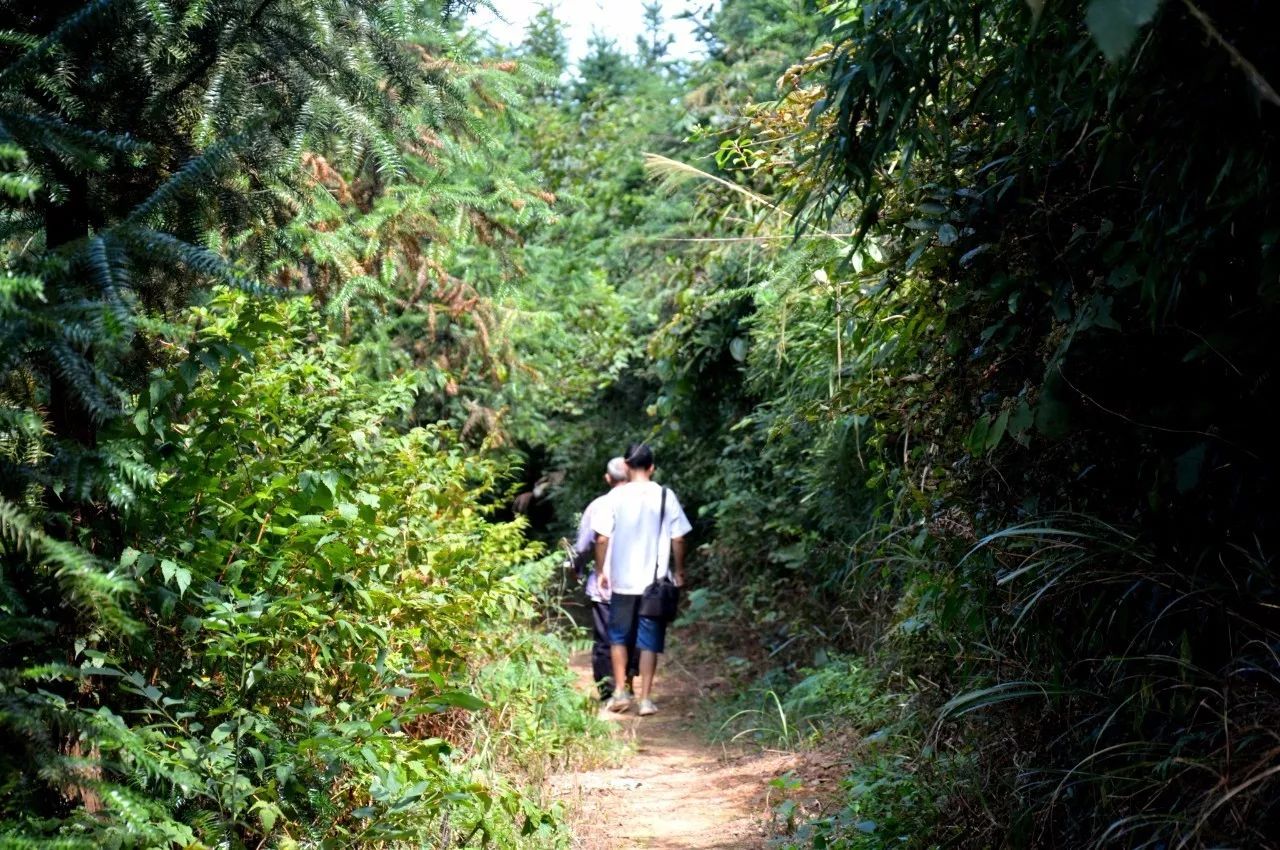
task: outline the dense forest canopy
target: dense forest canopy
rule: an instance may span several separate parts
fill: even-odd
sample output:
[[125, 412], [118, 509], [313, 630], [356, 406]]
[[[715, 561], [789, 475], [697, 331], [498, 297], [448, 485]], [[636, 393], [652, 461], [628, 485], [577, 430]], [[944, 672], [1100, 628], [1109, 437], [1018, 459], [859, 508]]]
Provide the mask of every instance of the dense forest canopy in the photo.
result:
[[[539, 11], [519, 45], [498, 46], [468, 28], [468, 4], [371, 0], [8, 0], [0, 12], [0, 846], [25, 847], [571, 846], [561, 812], [540, 779], [596, 747], [601, 731], [572, 685], [552, 599], [553, 545], [595, 491], [603, 463], [629, 441], [647, 439], [696, 520], [690, 619], [723, 623], [753, 645], [733, 706], [776, 705], [783, 727], [749, 730], [766, 745], [852, 732], [859, 743], [835, 813], [793, 824], [781, 847], [1274, 847], [1280, 834], [1280, 593], [1273, 418], [1280, 263], [1277, 178], [1280, 60], [1267, 3], [1218, 0], [846, 0], [727, 0], [692, 17], [704, 55], [672, 58], [658, 3], [633, 47], [597, 37], [574, 68], [554, 9]], [[512, 496], [541, 480], [529, 517], [511, 513]]]

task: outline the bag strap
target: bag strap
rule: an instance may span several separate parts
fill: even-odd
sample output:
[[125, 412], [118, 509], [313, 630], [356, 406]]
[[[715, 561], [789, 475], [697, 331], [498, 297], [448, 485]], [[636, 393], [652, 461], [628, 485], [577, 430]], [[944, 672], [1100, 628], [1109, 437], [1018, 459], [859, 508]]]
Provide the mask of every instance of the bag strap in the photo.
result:
[[660, 513], [658, 528], [657, 543], [656, 542], [657, 550], [655, 556], [655, 565], [653, 582], [657, 583], [658, 575], [662, 545], [662, 535], [665, 524], [665, 509], [667, 493], [667, 488], [663, 487], [662, 491]]

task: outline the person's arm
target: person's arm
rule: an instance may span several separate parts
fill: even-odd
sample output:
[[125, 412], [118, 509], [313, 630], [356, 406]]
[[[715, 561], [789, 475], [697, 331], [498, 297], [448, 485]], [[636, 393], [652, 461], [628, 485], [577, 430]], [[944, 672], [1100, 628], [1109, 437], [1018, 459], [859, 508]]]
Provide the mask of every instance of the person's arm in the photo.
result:
[[683, 586], [685, 582], [684, 566], [686, 549], [684, 537], [676, 537], [671, 540], [674, 568], [675, 582], [677, 586]]
[[677, 585], [683, 585], [685, 581], [684, 571], [686, 551], [686, 544], [685, 535], [692, 531], [692, 526], [684, 512], [683, 508], [675, 494], [671, 492], [672, 502], [670, 532], [673, 564], [674, 568], [673, 574]]
[[571, 560], [571, 564], [575, 575], [581, 578], [590, 565], [594, 554], [594, 546], [588, 546], [587, 550], [580, 550], [575, 552]]
[[609, 592], [611, 584], [611, 578], [605, 566], [608, 562], [607, 555], [610, 537], [597, 533], [595, 545], [595, 556], [599, 587], [601, 591]]
[[587, 506], [581, 517], [575, 542], [572, 548], [571, 565], [578, 578], [582, 577], [585, 570], [590, 564], [594, 551], [595, 535], [591, 527], [591, 505]]
[[584, 523], [580, 530], [575, 544], [573, 548], [574, 552], [572, 563], [575, 572], [580, 578], [590, 566], [595, 549], [595, 534], [591, 530], [590, 526]]

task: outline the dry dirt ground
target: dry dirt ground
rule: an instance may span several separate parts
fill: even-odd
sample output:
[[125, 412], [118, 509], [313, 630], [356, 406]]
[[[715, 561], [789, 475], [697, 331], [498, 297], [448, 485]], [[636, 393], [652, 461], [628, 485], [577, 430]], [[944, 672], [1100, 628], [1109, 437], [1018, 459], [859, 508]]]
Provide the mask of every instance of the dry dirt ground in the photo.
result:
[[[831, 782], [813, 762], [813, 755], [729, 748], [709, 744], [694, 725], [696, 701], [707, 698], [698, 683], [706, 679], [666, 658], [654, 685], [659, 714], [641, 719], [634, 711], [618, 715], [602, 711], [615, 725], [616, 734], [632, 745], [620, 765], [558, 775], [551, 779], [551, 793], [568, 807], [575, 834], [574, 847], [583, 850], [623, 850], [628, 847], [669, 850], [762, 850], [777, 833], [772, 814], [781, 793], [768, 782], [792, 770], [806, 777], [806, 786]], [[571, 662], [585, 691], [591, 689], [589, 654], [577, 653]]]

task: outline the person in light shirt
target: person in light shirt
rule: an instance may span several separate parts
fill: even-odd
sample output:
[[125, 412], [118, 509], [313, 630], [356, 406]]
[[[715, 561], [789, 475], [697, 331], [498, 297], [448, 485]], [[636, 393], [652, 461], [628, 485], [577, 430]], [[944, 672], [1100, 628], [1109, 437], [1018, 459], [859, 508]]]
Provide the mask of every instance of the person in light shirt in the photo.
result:
[[[591, 603], [594, 644], [592, 656], [593, 677], [602, 700], [607, 700], [615, 691], [608, 626], [610, 618], [610, 595], [600, 589], [598, 576], [602, 571], [601, 565], [597, 564], [586, 577], [586, 593]], [[628, 483], [628, 469], [622, 456], [611, 458], [606, 467], [605, 482], [611, 489], [591, 502], [582, 514], [573, 551], [572, 567], [579, 578], [596, 556], [596, 535], [591, 526], [592, 517], [613, 489]], [[630, 691], [632, 679], [638, 668], [638, 655], [633, 644], [629, 649], [624, 690]]]
[[[609, 632], [614, 681], [623, 681], [628, 645], [633, 644], [640, 650], [639, 714], [644, 717], [658, 711], [650, 696], [659, 656], [664, 650], [667, 622], [639, 615], [639, 601], [647, 585], [669, 574], [677, 585], [684, 585], [685, 535], [692, 529], [675, 493], [653, 481], [654, 454], [648, 445], [632, 444], [624, 457], [630, 481], [612, 490], [592, 515], [591, 526], [597, 537], [597, 564], [604, 565], [599, 582], [601, 590], [611, 594]], [[607, 704], [612, 711], [625, 712], [635, 698], [627, 689], [617, 689]]]

